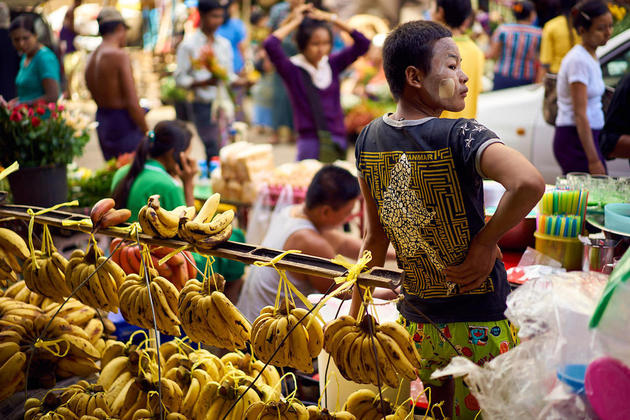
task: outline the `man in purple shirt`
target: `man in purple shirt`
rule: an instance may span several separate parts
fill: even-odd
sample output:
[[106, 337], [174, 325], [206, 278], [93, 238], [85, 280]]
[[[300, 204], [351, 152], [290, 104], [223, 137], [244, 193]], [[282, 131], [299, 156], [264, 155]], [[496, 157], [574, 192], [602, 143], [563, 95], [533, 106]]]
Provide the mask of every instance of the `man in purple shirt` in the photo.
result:
[[[343, 113], [340, 102], [340, 89], [339, 74], [369, 49], [370, 41], [360, 33], [338, 20], [336, 15], [315, 9], [312, 4], [306, 4], [295, 9], [285, 23], [271, 34], [264, 42], [264, 46], [270, 58], [287, 87], [292, 105], [294, 122], [299, 135], [297, 142], [297, 160], [310, 159], [318, 159], [324, 162], [332, 162], [337, 159], [345, 159], [347, 142]], [[329, 56], [332, 46], [332, 33], [329, 22], [349, 33], [355, 44]], [[282, 39], [297, 29], [296, 40], [300, 54], [288, 58], [281, 47]]]

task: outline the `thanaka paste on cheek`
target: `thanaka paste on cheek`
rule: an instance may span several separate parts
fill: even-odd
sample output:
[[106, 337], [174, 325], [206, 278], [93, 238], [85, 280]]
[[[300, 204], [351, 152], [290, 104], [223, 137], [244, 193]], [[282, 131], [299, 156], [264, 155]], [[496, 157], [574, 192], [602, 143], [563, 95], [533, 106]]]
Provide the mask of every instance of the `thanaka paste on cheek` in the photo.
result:
[[450, 78], [445, 78], [447, 79], [442, 79], [439, 84], [439, 95], [441, 99], [445, 99], [454, 97], [455, 91], [455, 84], [454, 80]]

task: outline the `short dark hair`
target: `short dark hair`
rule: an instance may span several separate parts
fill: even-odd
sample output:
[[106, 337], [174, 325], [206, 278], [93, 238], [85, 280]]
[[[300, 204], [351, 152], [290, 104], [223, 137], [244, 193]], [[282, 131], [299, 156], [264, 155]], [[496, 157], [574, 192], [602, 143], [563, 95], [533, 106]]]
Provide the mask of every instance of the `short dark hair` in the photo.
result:
[[591, 27], [593, 19], [611, 12], [606, 5], [607, 4], [600, 0], [589, 0], [578, 3], [571, 11], [573, 25], [577, 30], [581, 28], [587, 30]]
[[472, 6], [470, 0], [437, 0], [437, 6], [442, 8], [444, 12], [444, 19], [447, 26], [451, 28], [460, 28], [468, 17], [472, 14]]
[[315, 31], [320, 28], [325, 29], [329, 33], [330, 37], [331, 43], [333, 42], [333, 38], [332, 29], [329, 24], [324, 21], [307, 18], [304, 18], [298, 27], [296, 32], [295, 39], [298, 49], [300, 52], [304, 51], [310, 39]]
[[33, 15], [29, 14], [22, 14], [15, 18], [11, 23], [9, 28], [9, 32], [13, 31], [20, 28], [25, 30], [33, 34], [33, 35], [37, 35], [35, 28], [35, 19]]
[[197, 8], [200, 15], [202, 15], [217, 9], [222, 9], [224, 8], [219, 1], [215, 0], [199, 0]]
[[530, 1], [526, 0], [524, 1], [518, 1], [513, 4], [512, 9], [514, 16], [516, 20], [523, 20], [529, 18], [535, 10], [535, 5]]
[[451, 37], [452, 33], [445, 27], [435, 22], [427, 21], [411, 21], [398, 26], [389, 34], [384, 43], [383, 50], [383, 65], [386, 78], [391, 92], [397, 101], [404, 89], [406, 82], [405, 70], [410, 66], [414, 66], [426, 74], [430, 72], [433, 53], [433, 47], [436, 41], [443, 38]]
[[122, 21], [110, 21], [99, 24], [99, 33], [101, 36], [105, 36], [116, 31], [120, 25], [126, 24]]
[[338, 210], [352, 200], [357, 198], [360, 194], [360, 190], [357, 178], [344, 168], [332, 165], [326, 165], [319, 170], [312, 179], [307, 191], [305, 201], [305, 205], [307, 209], [312, 209], [321, 205], [328, 205], [334, 210]]

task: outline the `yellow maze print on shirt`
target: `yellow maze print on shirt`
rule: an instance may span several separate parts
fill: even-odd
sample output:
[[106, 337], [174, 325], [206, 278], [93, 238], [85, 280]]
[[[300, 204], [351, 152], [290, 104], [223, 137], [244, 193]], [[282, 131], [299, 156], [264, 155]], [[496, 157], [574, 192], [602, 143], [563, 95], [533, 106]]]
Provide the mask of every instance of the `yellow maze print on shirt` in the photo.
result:
[[[380, 217], [387, 235], [396, 249], [400, 264], [405, 271], [404, 287], [407, 293], [423, 298], [447, 297], [451, 294], [452, 284], [445, 281], [443, 270], [446, 266], [462, 262], [465, 258], [470, 240], [470, 233], [459, 182], [450, 148], [433, 151], [411, 152], [361, 152], [359, 167], [377, 203]], [[486, 293], [494, 290], [489, 277], [484, 284], [470, 293]]]

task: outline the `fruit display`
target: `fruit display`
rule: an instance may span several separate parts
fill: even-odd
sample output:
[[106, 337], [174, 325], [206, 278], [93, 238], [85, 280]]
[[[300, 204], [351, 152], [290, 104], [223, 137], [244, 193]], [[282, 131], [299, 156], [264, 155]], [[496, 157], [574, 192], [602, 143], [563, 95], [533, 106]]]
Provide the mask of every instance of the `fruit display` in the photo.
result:
[[192, 340], [208, 345], [228, 349], [226, 350], [244, 349], [250, 338], [251, 325], [223, 293], [225, 282], [224, 278], [216, 273], [209, 278], [205, 279], [203, 283], [195, 279], [189, 280], [180, 293], [178, 304], [178, 312], [184, 331]]
[[122, 315], [131, 324], [144, 328], [153, 328], [154, 322], [152, 307], [155, 312], [156, 329], [165, 334], [179, 337], [181, 333], [179, 328], [180, 322], [177, 316], [179, 292], [173, 284], [163, 277], [153, 268], [148, 268], [147, 273], [149, 280], [148, 287], [143, 272], [143, 277], [137, 274], [128, 274], [118, 290], [118, 298]]
[[[100, 228], [103, 235], [119, 235], [126, 230], [105, 230], [128, 218], [127, 212], [116, 210], [112, 199], [101, 200], [91, 209], [92, 230], [86, 247], [59, 253], [45, 224], [41, 249], [36, 250], [13, 232], [0, 230], [0, 305], [0, 378], [3, 382], [0, 402], [26, 388], [25, 419], [113, 419], [124, 420], [145, 419], [190, 420], [285, 419], [316, 420], [382, 418], [400, 420], [409, 416], [409, 410], [380, 400], [372, 393], [352, 396], [343, 406], [338, 404], [335, 410], [306, 405], [293, 396], [282, 395], [293, 384], [285, 378], [294, 377], [296, 391], [300, 385], [292, 372], [280, 376], [279, 369], [287, 367], [308, 373], [314, 372], [313, 361], [325, 347], [334, 359], [343, 376], [358, 383], [374, 383], [398, 388], [400, 377], [415, 378], [420, 359], [406, 330], [398, 324], [385, 322], [379, 325], [369, 314], [358, 320], [344, 315], [323, 327], [316, 312], [297, 307], [289, 284], [281, 285], [287, 297], [277, 296], [276, 305], [264, 307], [252, 325], [224, 294], [225, 279], [214, 271], [199, 282], [191, 254], [170, 238], [182, 239], [200, 252], [208, 251], [231, 236], [234, 211], [217, 212], [221, 196], [214, 193], [196, 214], [193, 207], [181, 207], [169, 212], [161, 208], [158, 195], [151, 196], [139, 216], [143, 232], [160, 240], [148, 240], [145, 235], [111, 241], [109, 257], [98, 247], [94, 232]], [[127, 343], [112, 338], [115, 328], [107, 315], [119, 310], [125, 321], [150, 332], [135, 332]], [[177, 338], [157, 345], [163, 338], [152, 334], [154, 330]], [[34, 387], [49, 390], [42, 398], [31, 398]], [[206, 349], [192, 347], [203, 345], [228, 350], [215, 354]], [[71, 378], [71, 385], [55, 388], [59, 380]], [[146, 336], [141, 343], [134, 341], [138, 333]], [[84, 222], [76, 225], [85, 233]]]
[[160, 206], [159, 195], [153, 195], [149, 197], [146, 205], [139, 210], [138, 221], [144, 233], [150, 236], [160, 238], [172, 238], [176, 236], [178, 232], [180, 217], [191, 217], [195, 210], [194, 207], [181, 206], [169, 211]]
[[400, 405], [395, 409], [390, 402], [386, 400], [381, 400], [378, 394], [371, 390], [367, 389], [361, 389], [351, 394], [348, 398], [344, 405], [343, 410], [350, 413], [358, 420], [378, 419], [393, 420], [406, 420], [410, 415], [410, 408], [405, 404]]
[[[291, 303], [287, 301], [278, 308], [268, 306], [263, 308], [253, 324], [251, 333], [254, 352], [258, 358], [277, 366], [289, 366], [311, 374], [314, 370], [312, 360], [318, 356], [322, 349], [323, 343], [323, 335], [322, 328], [318, 320], [302, 308], [297, 308]], [[272, 357], [273, 353], [279, 346], [280, 350]], [[296, 326], [290, 334], [289, 331]], [[304, 318], [302, 322], [298, 322]]]
[[25, 260], [30, 257], [30, 252], [24, 240], [17, 233], [5, 228], [0, 228], [0, 286], [4, 287], [17, 281], [17, 275], [22, 272], [22, 268], [20, 260]]
[[[160, 264], [159, 260], [172, 253], [174, 249], [162, 246], [152, 246], [149, 248], [153, 266], [158, 272], [163, 277], [170, 281], [180, 290], [188, 280], [196, 277], [197, 271], [192, 254], [188, 251], [183, 251], [170, 257], [165, 263]], [[111, 260], [120, 266], [126, 274], [139, 274], [142, 263], [141, 248], [138, 244], [124, 244], [122, 238], [116, 238], [110, 242], [110, 248]]]
[[407, 330], [401, 325], [395, 322], [385, 322], [379, 325], [371, 315], [365, 314], [359, 323], [351, 316], [342, 316], [325, 325], [324, 334], [324, 349], [330, 354], [343, 377], [356, 383], [371, 384], [379, 386], [383, 383], [393, 388], [398, 388], [401, 376], [411, 380], [417, 379], [416, 369], [420, 369], [420, 357]]
[[185, 216], [180, 219], [179, 228], [179, 236], [183, 239], [194, 245], [197, 250], [201, 253], [205, 250], [211, 249], [219, 244], [228, 240], [232, 233], [232, 223], [236, 214], [231, 209], [222, 213], [217, 213], [218, 208], [221, 196], [217, 192], [207, 199], [197, 215], [193, 218], [189, 216]]
[[127, 221], [131, 216], [131, 211], [128, 209], [114, 209], [115, 205], [115, 201], [110, 198], [105, 198], [98, 201], [92, 208], [90, 214], [90, 218], [92, 222], [93, 231], [97, 231], [99, 229], [118, 225]]
[[[125, 273], [119, 266], [110, 259], [106, 258], [94, 241], [85, 252], [79, 249], [73, 251], [66, 268], [65, 277], [69, 286], [72, 290], [76, 289], [77, 299], [90, 306], [108, 311], [118, 312], [118, 289], [124, 280]], [[78, 287], [85, 281], [84, 287]]]
[[57, 250], [52, 242], [47, 226], [45, 224], [41, 250], [34, 250], [25, 260], [22, 269], [22, 274], [26, 284], [29, 289], [39, 294], [54, 300], [60, 300], [70, 295], [71, 291], [65, 279], [65, 273], [68, 262]]

